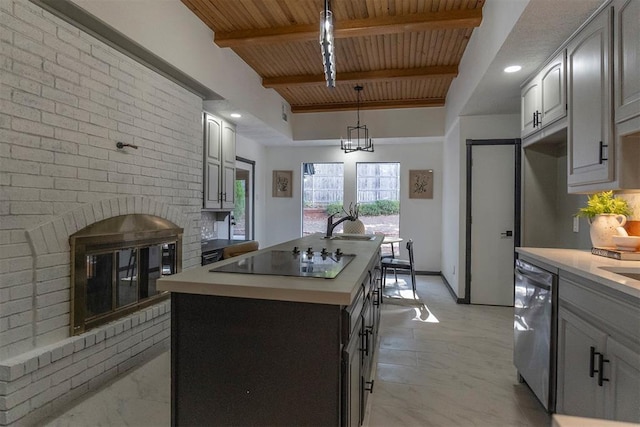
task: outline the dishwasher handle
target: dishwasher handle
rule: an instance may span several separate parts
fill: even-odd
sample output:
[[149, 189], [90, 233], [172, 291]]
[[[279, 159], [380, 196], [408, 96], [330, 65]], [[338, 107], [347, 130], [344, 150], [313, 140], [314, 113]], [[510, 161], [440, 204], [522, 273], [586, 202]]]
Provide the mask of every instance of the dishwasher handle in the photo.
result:
[[552, 288], [554, 279], [554, 274], [545, 270], [543, 270], [535, 266], [524, 262], [520, 260], [516, 260], [515, 273], [517, 281], [523, 281], [525, 280], [533, 286], [552, 292]]

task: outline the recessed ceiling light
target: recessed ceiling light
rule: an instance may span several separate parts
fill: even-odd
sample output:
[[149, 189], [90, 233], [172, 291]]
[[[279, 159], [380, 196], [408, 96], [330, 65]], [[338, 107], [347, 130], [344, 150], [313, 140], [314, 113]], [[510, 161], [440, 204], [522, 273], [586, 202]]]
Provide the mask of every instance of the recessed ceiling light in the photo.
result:
[[509, 66], [504, 69], [504, 72], [509, 73], [513, 73], [521, 70], [522, 67], [518, 65], [512, 65], [514, 66]]
[[230, 116], [234, 118], [238, 118], [242, 117], [241, 114], [235, 113], [231, 113]]

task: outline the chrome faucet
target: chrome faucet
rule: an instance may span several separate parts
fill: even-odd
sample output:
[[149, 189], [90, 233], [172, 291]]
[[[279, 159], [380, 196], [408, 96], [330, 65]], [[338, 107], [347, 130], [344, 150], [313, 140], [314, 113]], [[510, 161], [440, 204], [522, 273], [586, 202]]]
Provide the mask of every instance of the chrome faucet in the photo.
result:
[[338, 214], [336, 212], [328, 217], [327, 224], [327, 229], [325, 238], [331, 238], [334, 229], [341, 223], [347, 220], [355, 221], [355, 220], [359, 218], [357, 216], [349, 215], [343, 217], [335, 223], [333, 223], [333, 217]]

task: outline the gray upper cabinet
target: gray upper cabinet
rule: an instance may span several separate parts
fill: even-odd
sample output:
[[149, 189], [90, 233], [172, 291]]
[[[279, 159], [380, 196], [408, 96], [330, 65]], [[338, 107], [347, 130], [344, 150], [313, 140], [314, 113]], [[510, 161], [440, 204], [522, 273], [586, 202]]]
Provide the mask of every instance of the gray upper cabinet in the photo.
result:
[[232, 210], [234, 206], [235, 162], [235, 143], [236, 139], [235, 126], [205, 112], [204, 147], [203, 207], [207, 209]]
[[567, 45], [567, 73], [568, 123], [568, 183], [570, 192], [572, 187], [610, 181], [614, 180], [614, 159], [611, 155], [615, 153], [614, 141], [612, 135], [612, 117], [611, 74], [612, 70], [611, 51], [611, 8], [607, 7], [586, 25]]
[[[521, 138], [534, 137], [537, 141], [539, 137], [534, 134], [547, 128], [551, 125], [566, 117], [566, 98], [565, 51], [563, 50], [546, 64], [542, 70], [531, 80], [523, 86], [521, 93], [521, 109], [522, 113], [521, 130]], [[567, 123], [562, 123], [559, 128], [563, 128]], [[553, 132], [557, 131], [555, 126]]]
[[640, 115], [640, 2], [636, 0], [616, 0], [613, 5], [614, 9], [614, 60], [615, 118], [616, 124]]

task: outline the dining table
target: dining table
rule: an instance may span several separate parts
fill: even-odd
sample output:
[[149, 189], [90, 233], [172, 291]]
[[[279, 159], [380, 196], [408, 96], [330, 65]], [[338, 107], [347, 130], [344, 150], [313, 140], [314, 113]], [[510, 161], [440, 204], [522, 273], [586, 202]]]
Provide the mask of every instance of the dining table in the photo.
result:
[[395, 258], [395, 252], [394, 245], [403, 241], [403, 238], [396, 236], [385, 236], [383, 240], [382, 244], [388, 244], [391, 246], [392, 258]]

